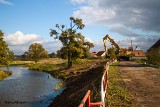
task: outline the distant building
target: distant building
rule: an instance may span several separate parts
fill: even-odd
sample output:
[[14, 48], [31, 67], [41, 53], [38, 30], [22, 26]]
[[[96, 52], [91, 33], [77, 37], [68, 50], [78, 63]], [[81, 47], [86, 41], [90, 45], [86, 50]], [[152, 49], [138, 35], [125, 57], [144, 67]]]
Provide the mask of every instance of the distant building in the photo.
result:
[[95, 55], [99, 57], [101, 57], [99, 56], [104, 57], [106, 55], [105, 51], [100, 51]]
[[97, 57], [97, 53], [99, 52], [95, 52], [95, 51], [91, 53], [93, 56]]
[[143, 57], [141, 56], [145, 56], [145, 53], [141, 50], [135, 50], [134, 53], [136, 57], [138, 56]]

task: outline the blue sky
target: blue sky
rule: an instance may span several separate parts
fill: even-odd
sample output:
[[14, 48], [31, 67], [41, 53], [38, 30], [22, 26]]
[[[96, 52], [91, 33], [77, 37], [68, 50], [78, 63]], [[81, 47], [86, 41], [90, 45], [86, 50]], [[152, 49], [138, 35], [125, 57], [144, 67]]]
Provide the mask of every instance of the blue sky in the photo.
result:
[[49, 53], [57, 51], [62, 46], [60, 42], [49, 36], [50, 28], [55, 28], [55, 24], [59, 23], [60, 24], [64, 24], [69, 26], [69, 17], [73, 16], [77, 18], [81, 18], [86, 26], [81, 32], [86, 38], [88, 40], [94, 43], [95, 47], [90, 51], [98, 51], [103, 50], [103, 46], [102, 39], [107, 33], [122, 47], [126, 47], [130, 46], [130, 41], [133, 40], [133, 44], [134, 46], [138, 45], [140, 49], [145, 51], [152, 45], [160, 38], [160, 20], [159, 22], [160, 15], [159, 11], [160, 3], [158, 0], [153, 0], [151, 3], [150, 0], [131, 0], [128, 2], [125, 0], [120, 1], [116, 0], [115, 1], [109, 0], [99, 0], [95, 1], [91, 0], [0, 0], [0, 15], [1, 13], [0, 22], [0, 28], [5, 34], [5, 39], [9, 46], [11, 50], [13, 50], [15, 54], [22, 54], [27, 51], [30, 44], [36, 42], [42, 43], [43, 45]]

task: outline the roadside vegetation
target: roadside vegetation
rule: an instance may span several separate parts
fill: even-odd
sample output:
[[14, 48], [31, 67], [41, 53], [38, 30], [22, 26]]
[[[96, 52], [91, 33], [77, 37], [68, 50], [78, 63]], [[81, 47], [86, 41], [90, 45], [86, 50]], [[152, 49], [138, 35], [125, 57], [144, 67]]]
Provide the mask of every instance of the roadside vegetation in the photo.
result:
[[131, 61], [144, 65], [147, 63], [147, 59], [135, 59]]
[[133, 106], [131, 95], [130, 97], [129, 94], [128, 94], [124, 84], [123, 83], [120, 76], [120, 70], [119, 72], [118, 62], [115, 63], [111, 65], [110, 64], [109, 73], [109, 86], [107, 90], [107, 95], [106, 106], [111, 107], [117, 107], [117, 106], [121, 107], [121, 106], [125, 107], [129, 107]]
[[0, 71], [0, 80], [2, 80], [7, 77], [11, 75], [11, 72], [7, 71]]
[[146, 57], [147, 55], [148, 63], [151, 64], [152, 64], [160, 67], [160, 46], [157, 48], [152, 48], [148, 51]]
[[160, 47], [156, 47], [158, 48], [152, 48], [147, 51], [146, 55], [146, 59], [138, 59], [132, 60], [135, 62], [143, 65], [146, 66], [154, 67], [160, 69]]

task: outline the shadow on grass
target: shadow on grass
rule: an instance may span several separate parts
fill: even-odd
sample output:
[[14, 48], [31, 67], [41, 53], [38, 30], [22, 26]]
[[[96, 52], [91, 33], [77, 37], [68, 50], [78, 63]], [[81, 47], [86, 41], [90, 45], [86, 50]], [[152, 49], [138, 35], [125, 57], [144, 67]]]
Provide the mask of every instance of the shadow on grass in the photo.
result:
[[129, 64], [131, 63], [127, 64], [128, 65], [124, 64], [114, 65], [109, 65], [112, 66], [125, 67], [149, 67], [144, 64], [138, 64], [134, 63], [136, 64]]

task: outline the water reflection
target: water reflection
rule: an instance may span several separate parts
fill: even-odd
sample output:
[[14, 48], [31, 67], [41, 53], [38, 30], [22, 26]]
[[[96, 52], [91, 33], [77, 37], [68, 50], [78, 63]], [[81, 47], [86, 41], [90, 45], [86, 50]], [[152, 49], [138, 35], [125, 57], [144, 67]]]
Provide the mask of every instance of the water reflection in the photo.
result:
[[[31, 106], [45, 107], [49, 105], [52, 101], [54, 97], [61, 93], [63, 90], [63, 88], [57, 91], [54, 90], [54, 88], [60, 80], [51, 77], [51, 75], [48, 79], [48, 74], [43, 72], [31, 71], [27, 69], [29, 68], [24, 67], [20, 67], [14, 66], [16, 67], [12, 67], [8, 68], [12, 71], [12, 76], [9, 77], [2, 81], [0, 81], [0, 107], [2, 106], [3, 107], [15, 107], [19, 106], [22, 107], [27, 106], [27, 107]], [[1, 68], [1, 70], [7, 69], [5, 68]]]

